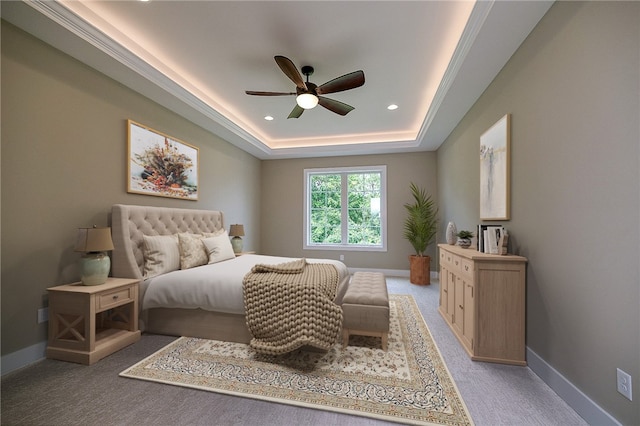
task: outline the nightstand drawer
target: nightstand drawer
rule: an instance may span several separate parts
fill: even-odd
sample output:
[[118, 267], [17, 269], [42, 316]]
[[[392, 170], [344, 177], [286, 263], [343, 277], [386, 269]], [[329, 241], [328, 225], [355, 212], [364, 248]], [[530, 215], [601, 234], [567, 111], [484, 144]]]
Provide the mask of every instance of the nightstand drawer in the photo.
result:
[[96, 299], [96, 311], [99, 312], [128, 303], [133, 301], [132, 287], [118, 289], [98, 295]]

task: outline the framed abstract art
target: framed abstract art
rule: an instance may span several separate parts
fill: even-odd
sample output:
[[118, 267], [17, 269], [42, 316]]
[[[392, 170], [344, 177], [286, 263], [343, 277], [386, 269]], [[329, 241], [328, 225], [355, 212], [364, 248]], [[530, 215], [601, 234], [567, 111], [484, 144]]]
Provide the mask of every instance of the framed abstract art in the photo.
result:
[[480, 220], [510, 220], [510, 114], [506, 114], [480, 137]]

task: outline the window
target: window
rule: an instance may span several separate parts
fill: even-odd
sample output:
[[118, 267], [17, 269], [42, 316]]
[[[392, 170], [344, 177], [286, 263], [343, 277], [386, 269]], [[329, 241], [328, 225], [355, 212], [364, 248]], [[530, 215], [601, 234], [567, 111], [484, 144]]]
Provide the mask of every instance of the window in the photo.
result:
[[370, 166], [366, 167], [332, 168], [328, 169], [305, 169], [305, 234], [304, 249], [372, 250], [386, 251], [386, 166]]

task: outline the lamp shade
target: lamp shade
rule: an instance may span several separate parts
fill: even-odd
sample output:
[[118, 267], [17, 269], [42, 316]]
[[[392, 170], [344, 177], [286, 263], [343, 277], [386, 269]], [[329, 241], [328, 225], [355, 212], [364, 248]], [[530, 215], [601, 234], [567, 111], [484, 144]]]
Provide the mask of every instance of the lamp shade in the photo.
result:
[[79, 228], [75, 249], [78, 252], [100, 252], [112, 250], [114, 249], [113, 243], [111, 237], [111, 228], [107, 227], [103, 228], [94, 227], [92, 228]]
[[244, 228], [242, 224], [233, 224], [230, 226], [230, 230], [229, 235], [233, 237], [239, 236], [237, 237], [243, 236], [245, 235], [244, 230]]
[[298, 95], [296, 99], [297, 104], [302, 108], [305, 109], [311, 109], [315, 107], [318, 103], [319, 101], [318, 97], [314, 95], [311, 93], [303, 93], [299, 95]]

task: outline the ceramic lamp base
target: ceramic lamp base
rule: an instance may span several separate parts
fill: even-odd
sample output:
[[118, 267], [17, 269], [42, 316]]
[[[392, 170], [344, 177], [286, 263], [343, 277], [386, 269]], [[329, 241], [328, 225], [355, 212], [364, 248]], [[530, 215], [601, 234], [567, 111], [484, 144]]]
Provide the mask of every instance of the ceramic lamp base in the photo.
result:
[[232, 237], [231, 242], [234, 253], [241, 253], [243, 249], [243, 241], [240, 237], [236, 236]]
[[110, 259], [108, 255], [102, 251], [98, 253], [87, 253], [80, 259], [81, 277], [82, 284], [89, 286], [102, 284], [106, 282], [110, 269]]

